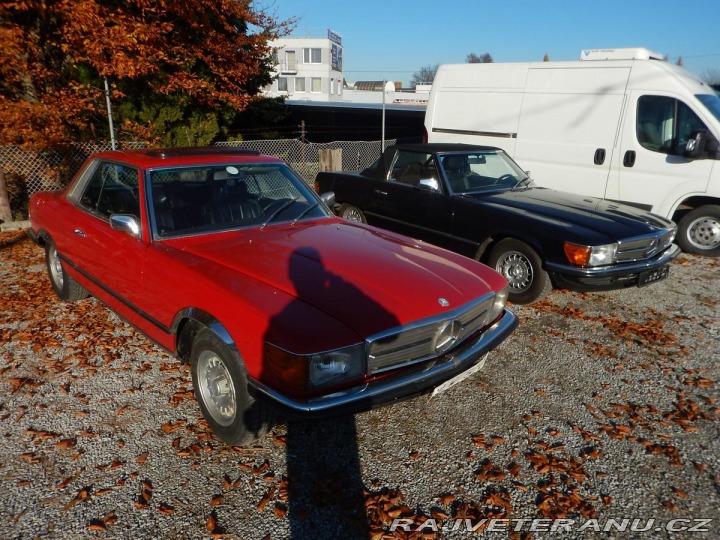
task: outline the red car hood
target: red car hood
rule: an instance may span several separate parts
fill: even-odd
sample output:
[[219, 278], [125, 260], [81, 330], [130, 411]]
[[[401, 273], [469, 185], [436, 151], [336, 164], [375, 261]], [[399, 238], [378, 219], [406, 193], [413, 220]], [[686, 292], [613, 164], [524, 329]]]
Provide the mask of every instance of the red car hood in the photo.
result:
[[[499, 274], [479, 263], [444, 250], [371, 227], [336, 219], [326, 219], [290, 225], [272, 225], [263, 230], [249, 229], [171, 240], [165, 244], [197, 256], [199, 265], [204, 260], [226, 267], [269, 285], [332, 316], [365, 337], [387, 329], [390, 322], [403, 324], [450, 310], [492, 291], [497, 291], [506, 284]], [[208, 265], [207, 272], [212, 272], [213, 265]]]

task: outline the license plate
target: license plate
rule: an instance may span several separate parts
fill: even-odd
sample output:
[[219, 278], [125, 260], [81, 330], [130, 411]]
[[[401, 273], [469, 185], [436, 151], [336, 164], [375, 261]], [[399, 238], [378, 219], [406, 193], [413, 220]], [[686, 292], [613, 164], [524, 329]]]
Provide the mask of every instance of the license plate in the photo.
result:
[[445, 391], [466, 379], [483, 368], [488, 357], [487, 353], [480, 361], [470, 368], [465, 371], [446, 381], [434, 389], [431, 396], [435, 396]]
[[638, 280], [638, 287], [650, 284], [667, 278], [669, 274], [669, 266], [665, 266], [657, 269], [650, 270], [640, 273]]

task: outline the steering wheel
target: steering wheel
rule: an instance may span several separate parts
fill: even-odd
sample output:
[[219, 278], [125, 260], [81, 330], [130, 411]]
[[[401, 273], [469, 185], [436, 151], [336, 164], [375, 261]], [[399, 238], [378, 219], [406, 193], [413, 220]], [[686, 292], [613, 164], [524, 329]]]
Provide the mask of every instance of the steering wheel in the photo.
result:
[[500, 181], [507, 181], [516, 182], [517, 179], [516, 179], [514, 175], [508, 173], [501, 176], [497, 179], [495, 183], [499, 182]]

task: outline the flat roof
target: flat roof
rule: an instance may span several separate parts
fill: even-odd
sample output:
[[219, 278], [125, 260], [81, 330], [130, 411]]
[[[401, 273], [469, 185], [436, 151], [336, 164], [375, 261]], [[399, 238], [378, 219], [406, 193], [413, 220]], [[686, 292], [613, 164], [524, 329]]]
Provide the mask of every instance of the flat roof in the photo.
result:
[[[286, 100], [286, 105], [294, 107], [305, 107], [319, 109], [330, 110], [334, 109], [370, 111], [374, 110], [381, 111], [383, 107], [382, 103], [362, 103], [343, 101], [321, 101], [299, 100]], [[401, 112], [415, 115], [424, 116], [427, 108], [425, 104], [401, 105], [402, 104], [385, 103], [385, 111]]]

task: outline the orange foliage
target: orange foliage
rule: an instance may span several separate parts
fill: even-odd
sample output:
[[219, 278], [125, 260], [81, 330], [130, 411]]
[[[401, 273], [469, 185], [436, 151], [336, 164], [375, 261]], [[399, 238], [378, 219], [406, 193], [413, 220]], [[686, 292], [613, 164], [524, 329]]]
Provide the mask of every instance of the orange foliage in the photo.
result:
[[[176, 0], [128, 0], [121, 2], [104, 2], [100, 0], [63, 0], [52, 2], [41, 0], [10, 0], [0, 5], [0, 126], [0, 145], [48, 146], [87, 134], [88, 123], [106, 115], [102, 77], [108, 77], [112, 81], [134, 81], [149, 86], [155, 94], [185, 96], [202, 106], [222, 106], [241, 111], [254, 99], [254, 81], [267, 77], [267, 60], [271, 52], [267, 42], [286, 33], [294, 24], [294, 20], [279, 22], [265, 12], [253, 10], [250, 0], [206, 0], [202, 2], [187, 2]], [[153, 126], [134, 126], [150, 132]]]

